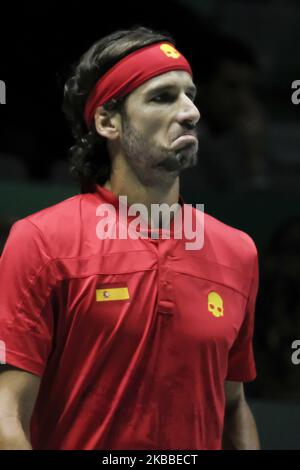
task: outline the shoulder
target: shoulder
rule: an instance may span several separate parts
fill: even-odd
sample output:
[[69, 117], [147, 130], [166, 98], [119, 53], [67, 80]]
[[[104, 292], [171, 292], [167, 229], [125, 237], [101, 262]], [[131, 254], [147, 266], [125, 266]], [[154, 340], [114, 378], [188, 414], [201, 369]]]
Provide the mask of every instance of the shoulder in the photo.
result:
[[251, 236], [245, 232], [229, 225], [206, 213], [204, 213], [204, 248], [205, 252], [210, 258], [214, 257], [218, 263], [231, 267], [231, 268], [242, 272], [246, 269], [248, 273], [251, 265], [253, 267], [257, 260], [257, 248], [255, 243]]
[[223, 222], [208, 214], [205, 214], [204, 218], [205, 220], [205, 228], [208, 236], [212, 238], [220, 243], [225, 246], [236, 251], [249, 252], [251, 253], [256, 252], [256, 246], [254, 241], [250, 235], [243, 231], [239, 229], [229, 225]]
[[37, 246], [45, 252], [49, 258], [73, 257], [80, 256], [82, 233], [82, 228], [86, 221], [90, 219], [89, 215], [95, 213], [96, 201], [95, 197], [92, 193], [76, 195], [17, 221], [13, 226], [9, 238], [14, 238], [19, 240], [25, 249], [27, 243], [30, 246]]

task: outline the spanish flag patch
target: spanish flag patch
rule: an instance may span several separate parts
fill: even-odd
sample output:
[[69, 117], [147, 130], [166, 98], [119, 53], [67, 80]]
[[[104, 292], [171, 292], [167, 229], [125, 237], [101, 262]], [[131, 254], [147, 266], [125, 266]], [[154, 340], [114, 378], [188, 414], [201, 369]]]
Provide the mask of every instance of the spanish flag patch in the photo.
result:
[[96, 289], [96, 300], [97, 302], [108, 301], [125, 300], [129, 299], [129, 294], [128, 287], [118, 287], [114, 288], [106, 288]]

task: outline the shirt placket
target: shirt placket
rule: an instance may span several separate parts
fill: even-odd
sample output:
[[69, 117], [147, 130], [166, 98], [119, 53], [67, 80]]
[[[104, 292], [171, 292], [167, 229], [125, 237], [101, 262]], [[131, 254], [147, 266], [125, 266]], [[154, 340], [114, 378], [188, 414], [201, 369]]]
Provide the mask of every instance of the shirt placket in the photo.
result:
[[166, 242], [164, 244], [164, 240], [160, 240], [158, 246], [158, 250], [159, 254], [158, 259], [158, 295], [157, 310], [159, 314], [163, 315], [170, 316], [174, 315], [174, 295], [173, 282], [172, 261], [173, 255], [169, 253]]

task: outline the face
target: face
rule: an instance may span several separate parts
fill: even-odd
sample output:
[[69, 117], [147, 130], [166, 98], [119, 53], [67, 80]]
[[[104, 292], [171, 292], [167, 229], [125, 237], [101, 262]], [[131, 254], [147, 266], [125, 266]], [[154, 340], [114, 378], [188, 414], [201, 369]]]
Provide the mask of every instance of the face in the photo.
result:
[[149, 80], [131, 93], [125, 102], [125, 113], [122, 120], [122, 131], [120, 137], [124, 157], [127, 163], [138, 178], [145, 185], [169, 183], [173, 181], [182, 170], [196, 165], [198, 145], [195, 126], [200, 117], [199, 111], [194, 104], [196, 89], [191, 77], [186, 71], [172, 71]]

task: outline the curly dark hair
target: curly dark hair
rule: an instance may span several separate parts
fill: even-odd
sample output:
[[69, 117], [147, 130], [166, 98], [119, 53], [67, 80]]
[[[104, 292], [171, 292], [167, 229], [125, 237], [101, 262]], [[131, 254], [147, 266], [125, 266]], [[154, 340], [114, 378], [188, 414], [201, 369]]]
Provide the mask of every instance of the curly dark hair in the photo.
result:
[[[62, 109], [70, 125], [75, 144], [68, 150], [71, 166], [71, 172], [79, 182], [82, 193], [94, 192], [96, 184], [103, 185], [110, 175], [111, 167], [110, 157], [107, 150], [106, 139], [97, 133], [94, 122], [89, 130], [84, 120], [84, 108], [88, 96], [98, 80], [103, 75], [116, 63], [129, 54], [145, 46], [164, 41], [171, 43], [175, 46], [175, 42], [172, 36], [166, 32], [158, 32], [142, 26], [135, 26], [126, 30], [119, 30], [101, 39], [92, 45], [87, 52], [82, 55], [77, 63], [72, 66], [72, 72], [64, 87], [64, 96]], [[113, 109], [122, 113], [125, 97], [118, 100], [112, 100], [104, 105], [108, 109]]]

